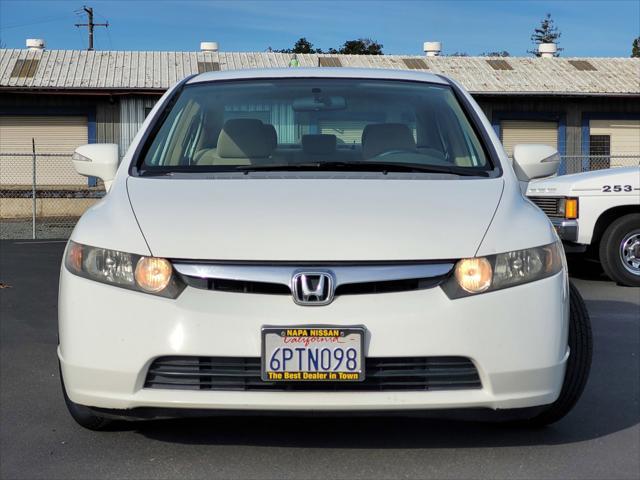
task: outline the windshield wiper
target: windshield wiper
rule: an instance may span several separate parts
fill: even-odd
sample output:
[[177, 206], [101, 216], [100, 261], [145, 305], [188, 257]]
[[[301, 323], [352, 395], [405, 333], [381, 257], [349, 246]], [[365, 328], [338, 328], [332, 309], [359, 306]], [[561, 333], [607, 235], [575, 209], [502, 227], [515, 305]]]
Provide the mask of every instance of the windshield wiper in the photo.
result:
[[140, 171], [140, 176], [149, 177], [169, 176], [173, 176], [173, 174], [177, 171], [173, 170], [161, 169], [156, 169], [158, 170], [152, 169], [154, 170], [148, 170]]
[[327, 161], [325, 162], [313, 162], [284, 164], [237, 166], [236, 170], [245, 172], [260, 171], [357, 171], [361, 172], [366, 171], [381, 172], [385, 174], [389, 172], [437, 173], [450, 174], [464, 176], [489, 176], [486, 170], [469, 167], [463, 167], [452, 165], [420, 165], [411, 163], [391, 162], [364, 161], [352, 162]]

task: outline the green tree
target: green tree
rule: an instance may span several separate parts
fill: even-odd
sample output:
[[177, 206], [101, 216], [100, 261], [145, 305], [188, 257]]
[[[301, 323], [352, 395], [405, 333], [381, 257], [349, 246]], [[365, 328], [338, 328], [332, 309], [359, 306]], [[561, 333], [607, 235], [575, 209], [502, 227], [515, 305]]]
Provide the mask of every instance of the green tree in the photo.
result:
[[302, 37], [295, 42], [293, 48], [289, 49], [274, 50], [275, 52], [284, 53], [306, 54], [315, 53], [323, 53], [321, 49], [315, 49], [312, 43], [304, 37]]
[[[531, 40], [535, 47], [527, 52], [540, 57], [537, 47], [539, 44], [548, 43], [553, 43], [557, 45], [559, 44], [559, 38], [561, 37], [561, 33], [551, 17], [551, 13], [547, 13], [545, 17], [541, 21], [540, 26], [534, 29], [534, 33], [531, 36]], [[559, 56], [559, 52], [564, 49], [558, 47], [555, 56]]]
[[308, 41], [305, 37], [302, 37], [294, 44], [293, 53], [299, 53], [303, 54], [314, 53], [322, 53], [321, 49], [314, 49], [312, 43]]
[[636, 58], [640, 58], [640, 37], [638, 37], [633, 40], [632, 46], [631, 57]]
[[294, 43], [293, 48], [276, 50], [267, 49], [271, 51], [282, 53], [301, 54], [320, 54], [324, 53], [335, 54], [375, 55], [383, 55], [383, 45], [369, 38], [361, 38], [354, 40], [348, 40], [338, 49], [332, 47], [325, 52], [319, 48], [314, 48], [314, 45], [304, 37]]
[[[384, 54], [382, 50], [383, 45], [369, 38], [360, 38], [358, 39], [346, 41], [343, 45], [337, 52], [343, 54], [366, 55], [382, 55]], [[331, 50], [331, 48], [330, 53], [334, 53]]]

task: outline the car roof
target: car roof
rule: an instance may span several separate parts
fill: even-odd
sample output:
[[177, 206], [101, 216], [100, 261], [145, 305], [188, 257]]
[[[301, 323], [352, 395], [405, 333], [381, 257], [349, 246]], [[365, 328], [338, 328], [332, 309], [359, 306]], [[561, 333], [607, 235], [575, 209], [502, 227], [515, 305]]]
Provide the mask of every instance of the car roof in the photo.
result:
[[345, 78], [391, 80], [403, 80], [424, 82], [445, 85], [449, 84], [446, 78], [430, 73], [404, 70], [386, 69], [342, 68], [332, 68], [328, 67], [318, 68], [308, 68], [292, 67], [288, 68], [250, 69], [209, 72], [199, 74], [190, 79], [187, 83], [192, 84], [215, 81], [243, 79], [302, 78]]

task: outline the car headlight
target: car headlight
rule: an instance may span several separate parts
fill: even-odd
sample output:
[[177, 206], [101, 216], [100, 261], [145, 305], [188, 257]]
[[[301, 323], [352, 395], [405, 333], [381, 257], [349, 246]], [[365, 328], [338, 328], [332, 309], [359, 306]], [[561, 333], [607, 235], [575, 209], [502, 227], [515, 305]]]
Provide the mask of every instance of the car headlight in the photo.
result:
[[558, 241], [548, 245], [503, 253], [491, 256], [462, 259], [456, 263], [453, 274], [443, 283], [442, 288], [449, 297], [454, 299], [502, 289], [531, 282], [552, 276], [562, 271], [564, 263], [562, 246]]
[[64, 263], [67, 269], [73, 274], [96, 281], [120, 287], [170, 298], [175, 298], [181, 293], [185, 286], [184, 282], [176, 275], [169, 261], [162, 258], [142, 256], [119, 251], [89, 246], [70, 241], [66, 251]]

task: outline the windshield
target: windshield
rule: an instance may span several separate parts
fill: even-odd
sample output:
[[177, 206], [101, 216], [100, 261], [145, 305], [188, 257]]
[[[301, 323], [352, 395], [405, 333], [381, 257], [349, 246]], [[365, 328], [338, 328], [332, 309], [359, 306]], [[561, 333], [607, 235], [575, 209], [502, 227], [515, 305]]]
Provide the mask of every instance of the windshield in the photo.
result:
[[321, 79], [307, 78], [203, 83], [186, 86], [165, 118], [142, 157], [140, 168], [142, 174], [189, 172], [314, 169], [370, 171], [430, 171], [463, 174], [485, 173], [492, 168], [483, 147], [450, 86], [414, 82], [352, 79]]

